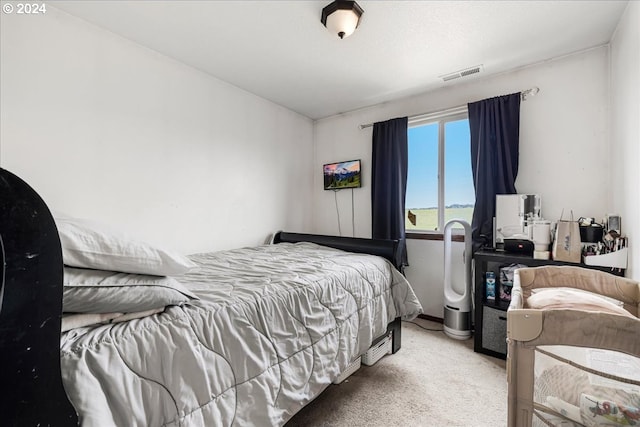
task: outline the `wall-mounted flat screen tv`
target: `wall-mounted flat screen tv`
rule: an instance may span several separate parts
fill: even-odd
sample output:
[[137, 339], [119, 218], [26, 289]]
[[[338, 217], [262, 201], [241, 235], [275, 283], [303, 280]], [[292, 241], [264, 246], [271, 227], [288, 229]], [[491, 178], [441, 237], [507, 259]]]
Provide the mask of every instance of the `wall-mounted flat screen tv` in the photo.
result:
[[324, 190], [336, 190], [361, 187], [361, 163], [359, 159], [334, 163], [324, 164], [323, 168], [324, 184]]

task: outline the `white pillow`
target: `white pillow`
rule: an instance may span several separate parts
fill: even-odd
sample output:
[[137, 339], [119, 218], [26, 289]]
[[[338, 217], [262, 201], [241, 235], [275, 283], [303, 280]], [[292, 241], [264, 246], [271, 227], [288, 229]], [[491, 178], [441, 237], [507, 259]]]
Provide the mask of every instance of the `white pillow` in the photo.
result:
[[526, 301], [527, 308], [538, 309], [574, 309], [590, 311], [596, 311], [633, 317], [633, 315], [621, 307], [608, 301], [597, 294], [569, 288], [543, 288], [545, 289], [532, 294]]
[[62, 248], [64, 264], [75, 267], [114, 271], [137, 274], [145, 274], [163, 276], [184, 274], [197, 265], [181, 254], [152, 246], [144, 242], [134, 239], [119, 231], [112, 229], [106, 225], [91, 221], [72, 218], [55, 218], [56, 223], [60, 237]]
[[568, 287], [548, 287], [544, 288], [535, 288], [531, 289], [531, 293], [534, 294], [541, 292], [547, 291], [551, 289], [569, 290], [572, 292], [583, 292], [590, 295], [596, 296], [600, 298], [604, 299], [620, 307], [624, 307], [624, 302], [620, 300], [611, 297], [586, 290]]
[[61, 319], [61, 332], [65, 332], [77, 328], [99, 324], [120, 323], [130, 320], [146, 317], [163, 312], [165, 308], [164, 307], [133, 313], [103, 313], [97, 314], [91, 313], [69, 314], [64, 314]]

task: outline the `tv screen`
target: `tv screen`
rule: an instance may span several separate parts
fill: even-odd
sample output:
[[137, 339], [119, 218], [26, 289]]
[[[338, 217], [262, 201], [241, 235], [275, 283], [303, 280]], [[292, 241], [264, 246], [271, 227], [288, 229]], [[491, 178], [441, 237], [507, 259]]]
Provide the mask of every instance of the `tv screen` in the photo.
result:
[[361, 165], [360, 160], [350, 160], [341, 162], [326, 164], [323, 166], [324, 184], [324, 190], [335, 190], [361, 187]]

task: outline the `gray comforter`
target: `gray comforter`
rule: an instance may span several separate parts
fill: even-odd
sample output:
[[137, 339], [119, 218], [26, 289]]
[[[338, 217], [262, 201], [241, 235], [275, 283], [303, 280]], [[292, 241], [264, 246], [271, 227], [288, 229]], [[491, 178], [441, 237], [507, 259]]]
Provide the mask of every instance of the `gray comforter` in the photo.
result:
[[385, 259], [366, 255], [352, 254], [307, 243], [289, 244], [284, 243], [191, 256], [199, 268], [178, 279], [201, 298], [185, 305], [168, 307], [163, 313], [119, 324], [75, 329], [63, 335], [61, 343], [61, 361], [65, 388], [84, 426], [267, 426], [283, 424], [331, 383], [353, 359], [367, 350], [373, 339], [385, 333], [388, 323], [398, 316], [409, 320], [423, 310], [408, 282]]

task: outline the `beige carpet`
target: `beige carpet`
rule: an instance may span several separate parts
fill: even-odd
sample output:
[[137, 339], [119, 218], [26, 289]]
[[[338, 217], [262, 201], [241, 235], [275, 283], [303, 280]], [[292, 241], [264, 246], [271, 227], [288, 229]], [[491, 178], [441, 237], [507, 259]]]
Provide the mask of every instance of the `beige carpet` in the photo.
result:
[[[363, 366], [344, 382], [338, 385], [332, 385], [290, 420], [285, 427], [336, 426], [423, 426], [427, 427], [472, 426], [502, 427], [506, 425], [507, 391], [505, 361], [473, 352], [473, 339], [462, 341], [450, 339], [441, 332], [430, 332], [404, 321], [402, 327], [402, 347], [398, 353], [386, 356], [372, 367]], [[415, 322], [427, 328], [441, 329], [443, 325], [416, 318]]]

